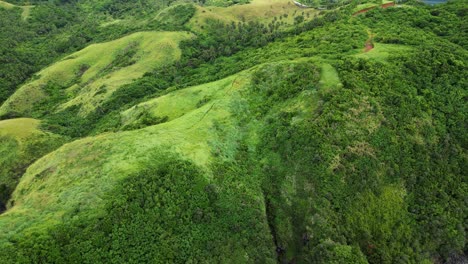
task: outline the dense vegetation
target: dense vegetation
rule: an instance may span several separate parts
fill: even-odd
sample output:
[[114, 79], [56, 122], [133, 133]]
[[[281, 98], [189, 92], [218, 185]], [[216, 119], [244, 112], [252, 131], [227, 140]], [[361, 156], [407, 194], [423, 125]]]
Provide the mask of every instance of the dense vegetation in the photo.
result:
[[[10, 136], [1, 136], [0, 210], [10, 201], [6, 212], [0, 216], [0, 259], [1, 263], [143, 263], [147, 262], [292, 263], [452, 263], [466, 261], [468, 220], [467, 144], [467, 33], [463, 29], [467, 9], [463, 0], [436, 6], [408, 3], [399, 8], [375, 9], [357, 16], [352, 15], [359, 3], [332, 2], [341, 8], [306, 19], [300, 12], [289, 26], [277, 16], [267, 21], [224, 21], [207, 18], [199, 29], [189, 26], [192, 18], [207, 11], [191, 4], [170, 6], [172, 1], [141, 0], [136, 8], [133, 1], [101, 1], [98, 9], [95, 1], [89, 0], [78, 4], [73, 1], [35, 1], [36, 9], [27, 21], [20, 21], [18, 10], [0, 10], [12, 19], [1, 22], [12, 29], [0, 32], [0, 41], [8, 42], [7, 35], [19, 37], [9, 45], [22, 48], [6, 49], [0, 59], [16, 58], [3, 67], [22, 67], [24, 51], [53, 55], [41, 60], [32, 59], [23, 75], [0, 79], [5, 83], [4, 100], [38, 69], [90, 43], [118, 38], [128, 33], [144, 30], [189, 31], [197, 37], [180, 42], [181, 56], [175, 62], [158, 67], [116, 90], [93, 111], [82, 115], [82, 104], [59, 109], [71, 96], [61, 86], [49, 83], [43, 87], [47, 97], [32, 107], [31, 117], [41, 119], [42, 136], [28, 138], [32, 143], [24, 144]], [[42, 36], [32, 29], [48, 24], [33, 19], [46, 8], [61, 10], [72, 17]], [[106, 71], [127, 67], [136, 63], [138, 48], [130, 45], [117, 54]], [[62, 38], [75, 30], [85, 30], [88, 37], [74, 46], [56, 50], [54, 38]], [[107, 17], [134, 21], [102, 27], [96, 22]], [[246, 1], [193, 1], [202, 5], [228, 6]], [[78, 71], [79, 78], [93, 65], [81, 65]], [[362, 52], [366, 43], [372, 43], [372, 51]], [[53, 152], [65, 139], [72, 142]], [[87, 14], [87, 18], [77, 19], [76, 14]], [[86, 29], [77, 29], [85, 23], [91, 23]], [[4, 68], [0, 68], [0, 75], [10, 73]], [[33, 160], [50, 153], [31, 166]], [[14, 117], [15, 113], [8, 113], [3, 119]], [[17, 190], [9, 197], [18, 182]]]

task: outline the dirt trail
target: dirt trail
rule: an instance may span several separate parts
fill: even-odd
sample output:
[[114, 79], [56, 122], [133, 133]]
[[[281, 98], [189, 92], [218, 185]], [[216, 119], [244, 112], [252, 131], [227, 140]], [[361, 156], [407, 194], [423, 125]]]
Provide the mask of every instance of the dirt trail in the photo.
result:
[[368, 30], [368, 34], [369, 38], [366, 40], [365, 44], [364, 53], [367, 52], [368, 52], [374, 48], [373, 39], [374, 36], [371, 31]]
[[392, 2], [388, 3], [381, 5], [382, 8], [386, 8], [390, 7], [395, 6], [395, 2]]
[[366, 41], [365, 45], [364, 52], [367, 52], [373, 49], [374, 47], [374, 46], [369, 39], [368, 41]]
[[353, 14], [353, 16], [356, 16], [360, 14], [365, 13], [375, 8], [379, 7], [383, 8], [387, 8], [390, 7], [395, 6], [395, 3], [394, 2], [390, 2], [390, 3], [383, 4], [379, 6], [376, 6], [363, 9]]

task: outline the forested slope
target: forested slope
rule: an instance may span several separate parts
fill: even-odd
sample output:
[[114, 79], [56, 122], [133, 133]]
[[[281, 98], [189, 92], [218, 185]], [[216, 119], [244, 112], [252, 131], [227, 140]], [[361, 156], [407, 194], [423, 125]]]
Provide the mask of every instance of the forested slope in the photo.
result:
[[[86, 1], [33, 1], [30, 17], [21, 21], [20, 9], [0, 9], [11, 18], [9, 30], [1, 31], [0, 39], [13, 48], [0, 54], [0, 60], [9, 60], [0, 71], [6, 77], [6, 69], [31, 65], [18, 75], [0, 79], [4, 99], [0, 109], [0, 153], [9, 154], [0, 160], [0, 201], [7, 210], [0, 215], [0, 262], [5, 263], [313, 263], [454, 263], [466, 261], [467, 203], [467, 99], [466, 1], [457, 1], [435, 6], [407, 2], [397, 7], [378, 8], [353, 16], [366, 2], [339, 3], [333, 11], [303, 10], [288, 1], [253, 0], [250, 4], [229, 6], [238, 1], [146, 1]], [[42, 36], [36, 29], [52, 24], [41, 22], [39, 14], [45, 14], [56, 9], [71, 18]], [[28, 52], [51, 55], [28, 63], [21, 59]], [[57, 38], [75, 44], [57, 50]], [[8, 35], [25, 38], [12, 43]], [[78, 36], [83, 36], [83, 42], [71, 41]]]

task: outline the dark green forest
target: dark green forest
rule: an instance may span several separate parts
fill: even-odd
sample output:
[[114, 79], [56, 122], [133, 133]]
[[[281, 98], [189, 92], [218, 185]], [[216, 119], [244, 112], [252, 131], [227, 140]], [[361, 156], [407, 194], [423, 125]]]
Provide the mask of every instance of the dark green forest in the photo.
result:
[[[0, 154], [21, 148], [21, 141], [2, 134], [2, 122], [19, 118], [40, 119], [41, 138], [23, 152], [0, 160], [0, 203], [0, 254], [0, 263], [463, 263], [467, 262], [468, 200], [467, 68], [468, 62], [467, 1], [455, 0], [436, 6], [410, 0], [396, 7], [378, 8], [356, 15], [356, 9], [366, 1], [311, 1], [308, 5], [328, 7], [309, 17], [299, 8], [290, 22], [282, 15], [268, 19], [243, 19], [229, 21], [207, 17], [199, 27], [193, 26], [198, 17], [237, 8], [248, 3], [244, 1], [168, 1], [150, 0], [8, 1], [16, 5], [35, 4], [28, 19], [21, 19], [21, 8], [0, 8], [0, 104], [11, 100], [20, 87], [40, 78], [38, 72], [88, 46], [121, 38], [142, 31], [188, 32], [195, 36], [179, 42], [180, 58], [164, 66], [159, 66], [115, 90], [93, 110], [83, 114], [84, 103], [63, 107], [72, 98], [67, 88], [51, 81], [43, 86], [44, 98], [25, 112], [0, 111]], [[131, 45], [113, 58], [109, 71], [132, 66], [139, 57]], [[93, 66], [81, 64], [76, 79], [80, 78]], [[107, 21], [131, 21], [103, 26]], [[281, 8], [293, 8], [294, 4], [286, 3]], [[206, 147], [209, 162], [203, 161]], [[187, 128], [184, 123], [198, 120]], [[44, 140], [52, 134], [54, 142]]]

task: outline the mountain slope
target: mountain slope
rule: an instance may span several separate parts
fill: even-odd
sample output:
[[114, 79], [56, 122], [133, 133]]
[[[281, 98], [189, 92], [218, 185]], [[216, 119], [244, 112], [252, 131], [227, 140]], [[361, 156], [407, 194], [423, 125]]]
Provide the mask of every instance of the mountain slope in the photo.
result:
[[[8, 235], [18, 233], [41, 235], [41, 230], [48, 227], [53, 223], [60, 223], [59, 219], [65, 217], [95, 217], [113, 194], [113, 189], [124, 179], [147, 170], [147, 164], [153, 164], [156, 170], [162, 170], [179, 155], [204, 169], [195, 167], [198, 172], [202, 186], [212, 181], [215, 176], [209, 165], [213, 163], [215, 153], [226, 155], [225, 160], [233, 161], [237, 143], [241, 136], [228, 132], [236, 130], [237, 121], [230, 119], [232, 105], [242, 106], [239, 92], [246, 87], [241, 80], [247, 78], [246, 73], [213, 83], [173, 93], [180, 101], [193, 102], [195, 109], [186, 109], [186, 104], [173, 105], [173, 110], [183, 115], [165, 123], [140, 130], [103, 135], [74, 142], [66, 145], [35, 163], [23, 177], [21, 182], [12, 198], [15, 206], [2, 216], [1, 223], [2, 228], [9, 226], [10, 233], [6, 233], [2, 238], [4, 242], [13, 239]], [[262, 218], [263, 203], [259, 197], [258, 182], [255, 186], [245, 187], [251, 194], [255, 207], [247, 209], [251, 212]], [[192, 94], [212, 93], [216, 88], [220, 96], [202, 104], [199, 102], [205, 97], [193, 98]], [[267, 235], [268, 228], [265, 218], [259, 228], [261, 233], [253, 233], [252, 237], [256, 237], [261, 234]], [[246, 253], [242, 248], [247, 245], [242, 243], [235, 246], [239, 258], [243, 258]], [[222, 197], [235, 203], [241, 203], [233, 193]], [[197, 228], [205, 223], [181, 223], [181, 225], [192, 225]], [[163, 216], [162, 223], [167, 224], [171, 216]], [[197, 234], [193, 243], [201, 243]], [[25, 222], [33, 216], [35, 222]], [[164, 111], [156, 109], [157, 113], [163, 115]], [[161, 252], [166, 259], [167, 252]], [[254, 251], [248, 251], [251, 256]], [[171, 177], [180, 177], [176, 174]], [[178, 241], [175, 246], [180, 246]], [[194, 253], [186, 252], [190, 255]]]
[[63, 137], [42, 131], [38, 128], [40, 120], [24, 118], [0, 121], [0, 137], [1, 145], [0, 152], [2, 153], [0, 161], [1, 166], [0, 175], [0, 211], [4, 211], [11, 194], [16, 187], [22, 175], [28, 166], [45, 154], [59, 147], [64, 142]]
[[72, 54], [55, 64], [39, 72], [35, 80], [17, 90], [0, 108], [0, 115], [23, 115], [30, 114], [37, 105], [41, 103], [49, 107], [58, 107], [52, 104], [60, 103], [58, 110], [76, 105], [80, 107], [80, 113], [86, 114], [93, 110], [97, 107], [118, 88], [131, 82], [135, 79], [142, 77], [144, 73], [174, 62], [180, 57], [180, 51], [177, 46], [179, 41], [190, 38], [190, 33], [174, 32], [140, 32], [111, 42], [93, 45], [76, 53]]

